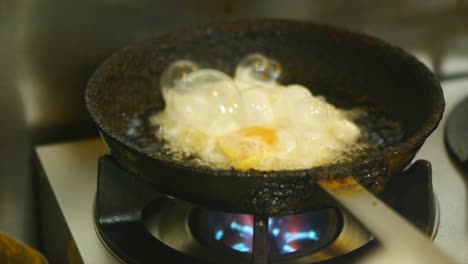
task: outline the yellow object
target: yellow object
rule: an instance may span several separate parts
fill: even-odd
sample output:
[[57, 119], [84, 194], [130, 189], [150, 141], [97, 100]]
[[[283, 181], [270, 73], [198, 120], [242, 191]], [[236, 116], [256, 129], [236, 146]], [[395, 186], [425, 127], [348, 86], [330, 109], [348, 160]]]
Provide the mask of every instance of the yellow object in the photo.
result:
[[4, 234], [0, 232], [0, 263], [5, 264], [44, 264], [48, 263], [44, 257], [38, 252], [32, 248], [15, 240]]
[[224, 155], [229, 159], [233, 167], [240, 170], [246, 170], [252, 168], [271, 154], [274, 149], [274, 145], [278, 140], [277, 134], [275, 130], [267, 127], [251, 126], [226, 136], [219, 138], [218, 143], [219, 146]]
[[270, 128], [255, 126], [251, 126], [253, 127], [248, 127], [242, 130], [241, 131], [241, 136], [244, 137], [249, 138], [256, 137], [260, 139], [269, 145], [272, 145], [277, 142], [278, 138], [276, 132], [276, 130]]

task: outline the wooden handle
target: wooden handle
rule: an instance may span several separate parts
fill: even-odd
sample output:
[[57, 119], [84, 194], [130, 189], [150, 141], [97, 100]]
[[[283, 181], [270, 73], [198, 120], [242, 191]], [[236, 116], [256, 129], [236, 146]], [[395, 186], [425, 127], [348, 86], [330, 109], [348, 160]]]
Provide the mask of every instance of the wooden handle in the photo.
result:
[[[379, 254], [386, 257], [385, 262], [377, 262], [380, 263], [400, 263], [423, 264], [455, 264], [456, 262], [437, 247], [424, 234], [394, 211], [383, 202], [377, 198], [358, 183], [353, 177], [349, 176], [339, 180], [322, 180], [318, 182], [319, 186], [333, 197], [342, 205], [372, 233], [382, 245], [382, 249]], [[370, 263], [378, 263], [376, 262], [367, 262]]]

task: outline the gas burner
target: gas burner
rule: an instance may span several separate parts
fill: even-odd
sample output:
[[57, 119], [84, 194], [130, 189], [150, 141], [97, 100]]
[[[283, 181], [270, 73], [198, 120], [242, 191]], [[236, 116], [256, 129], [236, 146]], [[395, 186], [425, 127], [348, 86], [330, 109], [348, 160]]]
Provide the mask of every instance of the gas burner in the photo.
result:
[[[269, 253], [272, 259], [289, 258], [309, 254], [318, 250], [333, 242], [339, 233], [343, 224], [338, 211], [334, 209], [327, 209], [318, 211], [286, 216], [269, 217], [268, 224]], [[189, 218], [190, 229], [199, 242], [211, 248], [229, 254], [244, 255], [247, 257], [252, 253], [254, 226], [254, 215], [227, 213], [216, 211], [201, 209], [194, 209], [190, 219]], [[366, 240], [370, 240], [370, 236], [366, 236]]]
[[[123, 169], [109, 156], [103, 156], [99, 162], [98, 187], [95, 204], [95, 218], [96, 228], [102, 241], [113, 254], [124, 263], [224, 263], [228, 264], [249, 263], [251, 258], [254, 216], [214, 211], [178, 201], [157, 192], [149, 185], [140, 181], [131, 174]], [[268, 218], [270, 263], [292, 264], [297, 263], [302, 264], [319, 262], [324, 263], [354, 263], [369, 250], [378, 244], [366, 230], [343, 208], [330, 208], [319, 211], [307, 212], [302, 214]], [[397, 211], [432, 238], [436, 235], [438, 224], [438, 208], [432, 189], [430, 164], [426, 161], [417, 161], [406, 171], [392, 179], [381, 198]]]

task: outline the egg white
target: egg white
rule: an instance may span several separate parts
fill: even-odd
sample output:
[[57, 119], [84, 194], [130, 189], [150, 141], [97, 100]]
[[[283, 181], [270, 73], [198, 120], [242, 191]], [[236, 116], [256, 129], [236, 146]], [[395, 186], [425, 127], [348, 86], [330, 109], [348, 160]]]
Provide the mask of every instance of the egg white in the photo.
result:
[[[159, 126], [158, 135], [166, 140], [171, 148], [196, 155], [204, 163], [217, 168], [233, 168], [241, 170], [255, 169], [260, 170], [285, 170], [302, 169], [331, 163], [338, 153], [356, 143], [361, 134], [359, 127], [348, 119], [344, 111], [330, 104], [322, 97], [313, 95], [308, 88], [297, 84], [284, 86], [275, 82], [260, 82], [256, 80], [249, 80], [246, 75], [237, 76], [232, 79], [223, 73], [210, 69], [202, 69], [189, 74], [186, 79], [192, 81], [165, 91], [166, 109], [150, 118], [152, 123]], [[212, 74], [208, 82], [203, 74]]]

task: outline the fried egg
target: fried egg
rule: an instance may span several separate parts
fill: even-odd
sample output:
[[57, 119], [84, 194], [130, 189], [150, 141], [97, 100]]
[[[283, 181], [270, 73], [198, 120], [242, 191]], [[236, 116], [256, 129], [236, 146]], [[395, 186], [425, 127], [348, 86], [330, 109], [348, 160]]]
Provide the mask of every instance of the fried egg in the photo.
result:
[[159, 127], [157, 136], [163, 138], [172, 149], [197, 156], [202, 163], [217, 168], [232, 168], [243, 171], [251, 169], [260, 170], [289, 170], [309, 168], [332, 163], [338, 154], [356, 143], [361, 134], [359, 127], [348, 118], [345, 111], [337, 108], [319, 96], [314, 96], [308, 88], [298, 84], [284, 85], [277, 82], [280, 70], [279, 64], [255, 53], [253, 58], [246, 57], [239, 65], [234, 78], [214, 69], [199, 69], [191, 64], [191, 71], [180, 75], [177, 80], [171, 80], [170, 85], [163, 86], [162, 93], [166, 103], [165, 109], [152, 117], [151, 122]]

